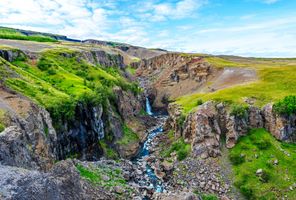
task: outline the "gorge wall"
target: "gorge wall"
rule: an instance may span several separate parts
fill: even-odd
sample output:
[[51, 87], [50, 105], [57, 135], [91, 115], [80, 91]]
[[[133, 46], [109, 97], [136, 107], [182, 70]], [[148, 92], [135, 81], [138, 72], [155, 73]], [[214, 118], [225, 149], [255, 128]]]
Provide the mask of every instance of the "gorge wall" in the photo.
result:
[[243, 115], [234, 115], [226, 104], [210, 101], [199, 106], [197, 110], [189, 114], [186, 118], [182, 117], [182, 113], [180, 107], [176, 104], [170, 104], [168, 111], [170, 116], [165, 129], [173, 129], [175, 132], [175, 138], [182, 137], [188, 142], [191, 143], [192, 151], [194, 156], [200, 156], [203, 158], [212, 157], [216, 157], [220, 155], [220, 148], [223, 143], [224, 138], [225, 140], [225, 144], [227, 148], [232, 148], [240, 137], [247, 134], [251, 128], [264, 128], [272, 134], [278, 140], [289, 142], [296, 142], [296, 115], [279, 115], [275, 113], [272, 104], [268, 104], [261, 109], [254, 106], [249, 106]]
[[[129, 158], [136, 154], [141, 142], [148, 136], [146, 131], [151, 124], [145, 123], [147, 116], [140, 116], [140, 112], [144, 107], [143, 95], [136, 94], [131, 91], [122, 89], [121, 87], [114, 87], [113, 91], [114, 99], [107, 99], [104, 103], [98, 104], [79, 102], [75, 105], [74, 114], [70, 120], [65, 117], [57, 119], [53, 119], [50, 112], [43, 108], [40, 104], [17, 92], [5, 84], [7, 79], [12, 78], [21, 78], [23, 73], [13, 69], [10, 63], [24, 58], [34, 61], [41, 57], [40, 53], [23, 51], [12, 49], [4, 49], [0, 51], [0, 69], [1, 73], [0, 88], [0, 111], [4, 114], [0, 116], [6, 127], [0, 135], [0, 163], [30, 169], [38, 169], [47, 170], [51, 168], [56, 161], [68, 158], [78, 158], [84, 160], [96, 160], [106, 154], [106, 148], [118, 153], [120, 157]], [[85, 51], [85, 50], [76, 54], [65, 51], [61, 57], [70, 58], [75, 58], [79, 62], [84, 60], [94, 65], [104, 66], [106, 68], [115, 67], [119, 69], [124, 76], [124, 68], [123, 57], [118, 54], [96, 50]], [[123, 127], [127, 124], [139, 139], [133, 142], [132, 148], [125, 144], [118, 143], [124, 136]], [[102, 147], [101, 140], [106, 144]]]

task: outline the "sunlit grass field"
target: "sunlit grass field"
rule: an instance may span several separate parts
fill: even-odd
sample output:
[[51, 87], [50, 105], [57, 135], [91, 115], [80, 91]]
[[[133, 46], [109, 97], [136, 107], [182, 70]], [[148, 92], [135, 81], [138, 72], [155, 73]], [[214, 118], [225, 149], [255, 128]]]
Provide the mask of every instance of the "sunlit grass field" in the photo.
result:
[[244, 98], [251, 98], [255, 100], [255, 105], [262, 106], [267, 103], [276, 101], [283, 98], [288, 95], [296, 95], [296, 64], [295, 59], [257, 59], [253, 58], [248, 60], [246, 59], [238, 61], [234, 61], [218, 57], [207, 57], [206, 60], [214, 66], [219, 68], [230, 67], [239, 67], [250, 68], [256, 70], [259, 80], [254, 82], [242, 85], [239, 85], [224, 89], [209, 93], [197, 93], [181, 97], [175, 101], [183, 108], [184, 113], [188, 113], [197, 107], [198, 101], [202, 100], [204, 102], [209, 100], [224, 101], [232, 103], [244, 103]]

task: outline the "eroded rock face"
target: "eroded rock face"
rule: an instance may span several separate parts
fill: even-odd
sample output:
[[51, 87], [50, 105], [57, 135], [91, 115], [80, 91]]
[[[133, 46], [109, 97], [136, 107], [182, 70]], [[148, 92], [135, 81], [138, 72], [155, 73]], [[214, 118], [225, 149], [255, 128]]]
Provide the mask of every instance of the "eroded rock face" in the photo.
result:
[[97, 159], [102, 156], [102, 151], [98, 143], [99, 140], [104, 138], [105, 134], [104, 129], [104, 123], [102, 119], [103, 109], [101, 105], [96, 106], [84, 105], [80, 104], [76, 107], [75, 114], [75, 119], [71, 121], [61, 122], [62, 127], [58, 131], [57, 135], [58, 139], [57, 143], [58, 147], [58, 159], [64, 159], [68, 156], [74, 155], [84, 160], [92, 160]]
[[71, 160], [66, 160], [59, 163], [52, 169], [47, 173], [36, 171], [25, 170], [25, 169], [7, 166], [0, 166], [0, 192], [0, 198], [7, 199], [8, 200], [13, 199], [18, 200], [41, 199], [55, 200], [58, 199], [64, 200], [69, 199], [78, 199], [76, 200], [85, 199], [112, 199], [115, 197], [107, 191], [99, 187], [96, 187], [81, 178], [76, 168]]
[[112, 67], [117, 66], [115, 67], [123, 68], [124, 66], [124, 62], [123, 58], [120, 54], [110, 53], [112, 52], [108, 53], [106, 51], [100, 50], [95, 50], [91, 51], [83, 51], [82, 54], [83, 58], [89, 62], [95, 65], [98, 64], [102, 66], [108, 67]]
[[31, 169], [39, 169], [46, 170], [51, 167], [56, 159], [56, 154], [57, 136], [54, 128], [53, 128], [51, 119], [49, 114], [45, 109], [41, 108], [28, 100], [26, 98], [16, 94], [4, 88], [0, 88], [0, 108], [6, 112], [7, 120], [7, 127], [0, 135], [0, 163], [7, 165], [16, 166]]
[[280, 140], [290, 142], [296, 142], [296, 115], [292, 115], [288, 116], [286, 115], [280, 116], [274, 113], [271, 104], [267, 104], [263, 109], [264, 123], [264, 128], [270, 132], [275, 137]]
[[201, 155], [201, 157], [205, 158], [209, 156], [214, 157], [220, 154], [219, 148], [221, 131], [218, 122], [218, 114], [217, 110], [215, 106], [212, 102], [208, 102], [201, 106], [197, 112], [193, 113], [188, 116], [184, 126], [185, 127], [183, 133], [184, 137], [190, 141], [192, 145], [193, 155]]
[[138, 115], [142, 108], [142, 106], [138, 98], [130, 91], [124, 91], [120, 88], [119, 87], [115, 87], [113, 90], [115, 94], [117, 107], [123, 119], [125, 119], [125, 120], [130, 118], [135, 117]]
[[226, 147], [230, 148], [234, 147], [239, 137], [247, 134], [249, 129], [254, 128], [264, 128], [272, 134], [277, 139], [288, 142], [296, 142], [296, 115], [284, 116], [280, 116], [274, 112], [271, 104], [266, 105], [262, 110], [254, 106], [250, 106], [246, 116], [232, 116], [226, 106], [221, 103], [219, 104], [209, 101], [200, 106], [196, 111], [189, 114], [184, 122], [182, 127], [178, 126], [177, 120], [180, 116], [180, 112], [177, 105], [170, 105], [169, 107], [173, 111], [169, 112], [170, 117], [167, 123], [167, 129], [171, 128], [177, 133], [181, 132], [181, 136], [186, 140], [191, 143], [192, 147], [193, 155], [202, 157], [202, 158], [219, 156], [220, 154], [221, 137], [225, 137], [226, 141]]
[[10, 62], [11, 62], [21, 57], [25, 57], [24, 53], [20, 52], [22, 51], [14, 50], [2, 50], [4, 49], [0, 50], [0, 57], [1, 57]]
[[209, 79], [211, 75], [215, 73], [216, 69], [214, 68], [201, 57], [195, 56], [184, 56], [178, 53], [168, 53], [146, 60], [142, 60], [138, 67], [137, 73], [138, 77], [148, 79], [148, 83], [145, 88], [148, 88], [148, 90], [155, 90], [153, 106], [156, 107], [163, 107], [168, 105], [168, 98], [176, 98], [183, 95], [192, 93], [192, 91], [195, 91]]

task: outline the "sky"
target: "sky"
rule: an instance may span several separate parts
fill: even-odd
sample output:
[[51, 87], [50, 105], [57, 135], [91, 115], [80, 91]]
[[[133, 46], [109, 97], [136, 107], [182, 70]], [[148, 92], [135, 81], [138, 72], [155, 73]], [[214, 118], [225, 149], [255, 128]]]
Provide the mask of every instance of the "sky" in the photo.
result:
[[60, 34], [77, 39], [95, 39], [119, 42], [150, 48], [161, 48], [174, 51], [201, 53], [263, 57], [296, 57], [296, 0], [0, 0], [0, 26], [2, 26]]

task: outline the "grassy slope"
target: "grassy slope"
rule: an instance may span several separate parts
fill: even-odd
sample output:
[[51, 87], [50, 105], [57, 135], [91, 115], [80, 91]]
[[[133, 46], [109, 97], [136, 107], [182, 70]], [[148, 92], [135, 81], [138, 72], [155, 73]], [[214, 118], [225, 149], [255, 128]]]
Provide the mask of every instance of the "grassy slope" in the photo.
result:
[[[230, 152], [230, 158], [236, 164], [233, 166], [235, 175], [235, 184], [248, 199], [282, 199], [286, 194], [288, 199], [296, 199], [296, 190], [292, 191], [288, 188], [296, 182], [296, 144], [288, 144], [279, 142], [263, 129], [253, 129], [247, 136], [240, 138], [238, 143]], [[262, 178], [256, 176], [257, 169], [262, 169], [267, 176]], [[278, 165], [273, 164], [274, 160], [278, 160]], [[255, 157], [256, 154], [258, 158]]]
[[124, 124], [123, 129], [124, 134], [123, 136], [117, 143], [121, 145], [127, 145], [135, 142], [139, 142], [139, 138], [137, 134], [133, 132], [133, 130], [129, 128], [126, 124]]
[[247, 67], [256, 70], [259, 77], [259, 80], [255, 82], [247, 84], [232, 87], [210, 93], [198, 93], [181, 97], [182, 98], [177, 99], [176, 103], [182, 106], [185, 113], [189, 112], [197, 106], [198, 99], [205, 101], [209, 100], [228, 101], [238, 103], [243, 103], [243, 98], [246, 97], [256, 98], [256, 105], [263, 106], [264, 104], [278, 100], [288, 95], [296, 94], [296, 80], [295, 76], [296, 72], [296, 63], [294, 59], [254, 59], [234, 61], [229, 60], [225, 58], [211, 57], [207, 57], [206, 60], [218, 68], [231, 67]]
[[126, 81], [115, 68], [107, 68], [92, 65], [79, 58], [79, 53], [72, 50], [61, 48], [54, 49], [43, 51], [41, 58], [38, 60], [26, 60], [22, 58], [12, 63], [9, 63], [0, 58], [0, 67], [1, 69], [1, 64], [7, 66], [14, 71], [18, 73], [21, 77], [10, 77], [4, 82], [9, 86], [34, 100], [49, 109], [54, 118], [62, 115], [65, 117], [71, 117], [73, 114], [75, 104], [79, 101], [92, 104], [101, 103], [106, 98], [112, 97], [112, 88], [116, 85], [120, 86], [125, 89], [135, 89], [134, 86]]
[[58, 41], [53, 38], [47, 36], [39, 35], [32, 35], [28, 36], [21, 33], [13, 29], [0, 27], [0, 38], [3, 39], [23, 40], [27, 40], [41, 42], [54, 42]]

